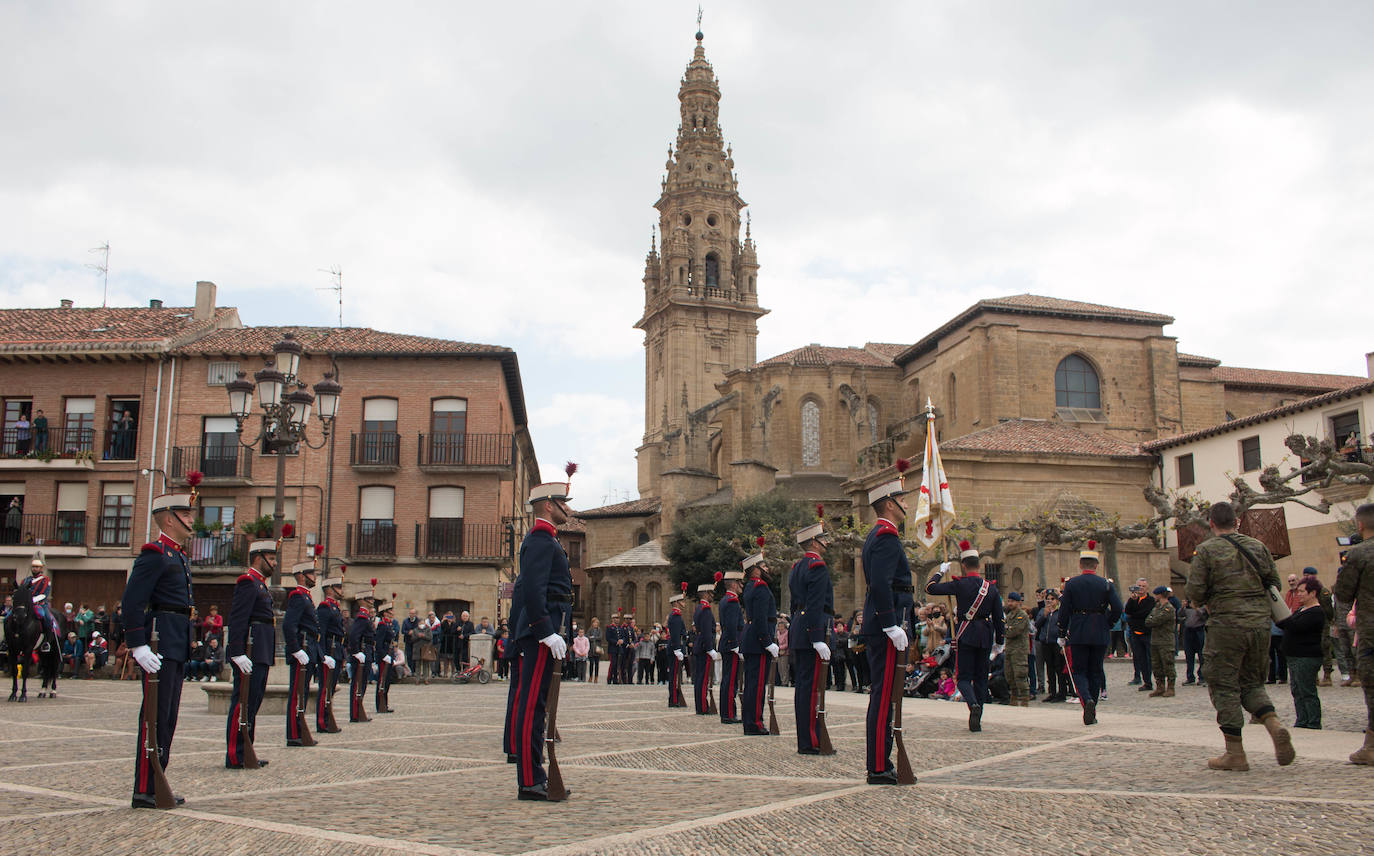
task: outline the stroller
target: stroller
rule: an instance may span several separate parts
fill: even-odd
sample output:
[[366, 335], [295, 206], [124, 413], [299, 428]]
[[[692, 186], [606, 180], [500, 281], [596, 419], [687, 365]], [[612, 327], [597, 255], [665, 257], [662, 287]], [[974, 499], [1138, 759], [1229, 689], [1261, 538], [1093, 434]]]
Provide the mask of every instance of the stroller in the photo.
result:
[[905, 697], [929, 698], [938, 688], [940, 671], [951, 662], [953, 651], [952, 644], [947, 642], [938, 647], [931, 653], [916, 663], [915, 671], [907, 676], [904, 687]]

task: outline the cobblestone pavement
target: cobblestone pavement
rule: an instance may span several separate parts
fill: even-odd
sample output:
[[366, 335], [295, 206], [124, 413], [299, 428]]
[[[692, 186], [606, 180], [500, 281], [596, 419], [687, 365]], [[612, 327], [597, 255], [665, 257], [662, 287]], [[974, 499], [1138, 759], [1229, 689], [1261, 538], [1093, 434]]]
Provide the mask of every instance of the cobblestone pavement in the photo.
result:
[[[1298, 762], [1280, 769], [1262, 729], [1246, 729], [1250, 773], [1215, 773], [1204, 765], [1221, 746], [1205, 688], [1180, 687], [1176, 699], [1151, 699], [1127, 686], [1129, 663], [1109, 662], [1109, 696], [1095, 728], [1082, 727], [1077, 705], [1032, 703], [1030, 708], [989, 707], [981, 734], [969, 734], [963, 704], [907, 700], [907, 744], [920, 781], [914, 788], [875, 788], [863, 783], [863, 716], [868, 697], [850, 692], [828, 694], [835, 757], [796, 756], [790, 688], [778, 690], [779, 738], [746, 737], [717, 719], [666, 708], [663, 688], [567, 684], [562, 693], [560, 761], [573, 798], [561, 805], [517, 802], [513, 772], [499, 750], [506, 686], [396, 686], [391, 693], [397, 713], [320, 737], [318, 747], [286, 749], [281, 717], [260, 720], [258, 753], [273, 764], [259, 772], [223, 769], [223, 717], [210, 715], [196, 684], [187, 685], [169, 778], [187, 804], [174, 812], [134, 811], [128, 805], [138, 693], [134, 684], [94, 681], [64, 682], [60, 699], [0, 705], [0, 853], [217, 854], [589, 854], [918, 853], [1215, 854], [1368, 854], [1374, 850], [1374, 769], [1351, 766], [1345, 756], [1360, 744], [1364, 702], [1358, 688], [1322, 688], [1327, 731], [1295, 731]], [[1275, 686], [1272, 697], [1285, 720], [1293, 714], [1287, 687]]]

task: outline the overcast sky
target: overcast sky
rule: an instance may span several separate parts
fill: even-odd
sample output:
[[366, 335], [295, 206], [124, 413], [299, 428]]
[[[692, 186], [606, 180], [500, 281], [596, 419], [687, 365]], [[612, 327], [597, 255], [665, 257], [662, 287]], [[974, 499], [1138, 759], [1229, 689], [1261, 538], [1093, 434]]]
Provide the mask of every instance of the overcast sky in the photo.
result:
[[[548, 479], [570, 458], [581, 462], [575, 506], [637, 496], [633, 451], [642, 434], [642, 274], [666, 152], [678, 126], [677, 84], [694, 45], [695, 2], [366, 3], [8, 2], [0, 7], [0, 306], [100, 305], [101, 289], [88, 248], [110, 241], [110, 305], [189, 304], [196, 279], [212, 279], [247, 324], [335, 324], [338, 312], [324, 267], [344, 270], [344, 324], [511, 346], [519, 352], [536, 448]], [[912, 342], [979, 298], [1029, 292], [1168, 313], [1181, 350], [1244, 366], [1365, 374], [1374, 228], [1373, 3], [887, 2], [852, 4], [789, 1], [709, 4], [704, 42], [723, 89], [721, 113], [761, 257], [759, 358], [808, 343]]]

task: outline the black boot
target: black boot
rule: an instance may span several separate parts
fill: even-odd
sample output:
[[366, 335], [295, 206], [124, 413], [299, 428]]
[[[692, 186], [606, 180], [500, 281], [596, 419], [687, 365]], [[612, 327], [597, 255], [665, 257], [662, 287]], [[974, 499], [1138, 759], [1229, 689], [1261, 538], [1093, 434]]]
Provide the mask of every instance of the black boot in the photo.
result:
[[976, 705], [970, 707], [969, 721], [968, 726], [970, 732], [981, 732], [981, 717], [983, 710], [983, 705]]

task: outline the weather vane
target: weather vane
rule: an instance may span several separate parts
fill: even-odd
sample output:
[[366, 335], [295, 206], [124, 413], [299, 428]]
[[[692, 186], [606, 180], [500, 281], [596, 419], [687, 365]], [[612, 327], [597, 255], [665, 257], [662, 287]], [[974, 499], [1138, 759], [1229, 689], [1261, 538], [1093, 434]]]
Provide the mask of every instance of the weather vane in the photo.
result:
[[699, 3], [698, 10], [697, 20], [698, 28], [697, 27], [699, 33], [701, 31], [703, 14], [703, 10], [701, 5]]

